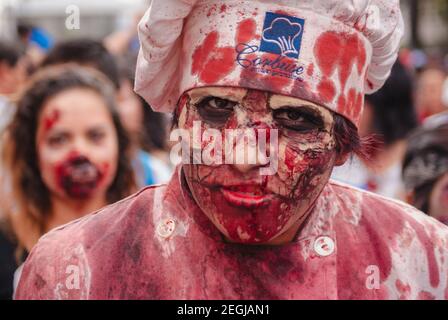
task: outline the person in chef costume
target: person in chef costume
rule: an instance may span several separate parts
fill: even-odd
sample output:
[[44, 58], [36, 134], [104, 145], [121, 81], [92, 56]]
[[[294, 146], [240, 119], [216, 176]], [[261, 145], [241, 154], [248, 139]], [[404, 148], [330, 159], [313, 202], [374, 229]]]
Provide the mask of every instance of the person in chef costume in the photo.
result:
[[372, 140], [359, 138], [357, 127], [363, 107], [363, 95], [374, 92], [384, 83], [396, 58], [403, 31], [403, 24], [398, 1], [386, 0], [343, 1], [331, 0], [273, 1], [153, 0], [139, 26], [141, 46], [135, 88], [155, 111], [173, 113], [174, 128], [171, 138], [177, 140], [172, 153], [182, 160], [168, 185], [149, 187], [126, 199], [52, 232], [41, 239], [26, 262], [16, 295], [18, 299], [391, 299], [446, 299], [448, 276], [448, 228], [409, 205], [329, 181], [332, 167], [343, 164], [352, 153], [367, 159], [374, 146]]

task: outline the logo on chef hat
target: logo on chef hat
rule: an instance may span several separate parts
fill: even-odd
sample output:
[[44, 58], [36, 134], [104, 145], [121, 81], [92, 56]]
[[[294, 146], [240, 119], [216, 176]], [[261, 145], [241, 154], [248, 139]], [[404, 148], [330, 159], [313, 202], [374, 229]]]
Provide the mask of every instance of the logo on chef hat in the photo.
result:
[[260, 51], [264, 52], [277, 54], [292, 58], [297, 58], [299, 57], [302, 38], [304, 25], [305, 20], [298, 18], [274, 13], [266, 12], [261, 43], [260, 47]]

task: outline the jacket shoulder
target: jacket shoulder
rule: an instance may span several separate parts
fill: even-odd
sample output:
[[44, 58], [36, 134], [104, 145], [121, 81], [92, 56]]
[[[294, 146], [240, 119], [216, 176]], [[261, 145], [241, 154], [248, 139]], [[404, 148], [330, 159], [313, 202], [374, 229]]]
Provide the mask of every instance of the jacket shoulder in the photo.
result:
[[[115, 246], [120, 243], [120, 239], [129, 231], [137, 232], [137, 228], [144, 228], [144, 225], [151, 222], [150, 215], [155, 192], [163, 192], [166, 186], [152, 186], [143, 189], [137, 193], [88, 215], [62, 226], [56, 228], [42, 236], [31, 252], [24, 265], [15, 297], [17, 299], [53, 299], [88, 298], [91, 272], [90, 267], [92, 259], [107, 259], [107, 255], [116, 250]], [[95, 252], [95, 256], [92, 256], [91, 252]]]
[[358, 211], [366, 220], [370, 220], [374, 223], [377, 222], [382, 225], [382, 229], [386, 229], [385, 224], [390, 223], [401, 225], [405, 222], [411, 221], [411, 225], [417, 225], [425, 229], [437, 229], [441, 235], [448, 237], [448, 227], [432, 217], [431, 217], [412, 206], [402, 201], [386, 197], [338, 182], [332, 181], [329, 184], [332, 191], [337, 197], [340, 202], [345, 202], [346, 212]]
[[[340, 208], [335, 218], [338, 242], [344, 244], [339, 247], [339, 259], [338, 266], [340, 270], [361, 270], [360, 274], [365, 274], [366, 269], [372, 266], [377, 267], [381, 281], [381, 289], [387, 289], [389, 299], [443, 299], [447, 297], [448, 263], [448, 227], [438, 221], [407, 204], [348, 186], [338, 183], [331, 183], [329, 187], [336, 206]], [[358, 285], [363, 281], [355, 281], [356, 275], [350, 278], [341, 276], [341, 282], [346, 284], [340, 291], [341, 296], [351, 298], [358, 292], [365, 293], [365, 287]]]

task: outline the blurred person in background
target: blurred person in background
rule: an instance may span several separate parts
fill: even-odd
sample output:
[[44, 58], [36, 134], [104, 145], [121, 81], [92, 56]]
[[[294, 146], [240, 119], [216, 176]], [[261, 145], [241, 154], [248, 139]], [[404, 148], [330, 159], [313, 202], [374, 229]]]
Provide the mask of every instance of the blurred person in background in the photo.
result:
[[401, 177], [401, 166], [406, 148], [406, 139], [409, 133], [418, 125], [413, 98], [413, 83], [411, 75], [398, 60], [393, 67], [390, 76], [383, 87], [378, 92], [366, 96], [365, 108], [361, 119], [360, 130], [360, 136], [375, 135], [383, 145], [377, 149], [368, 163], [362, 161], [357, 158], [347, 162], [343, 167], [334, 168], [333, 178], [365, 190], [373, 192], [389, 197], [402, 199], [404, 195], [404, 189]]
[[[0, 135], [10, 122], [15, 112], [15, 107], [13, 101], [15, 96], [20, 90], [26, 79], [26, 69], [22, 52], [17, 46], [8, 42], [0, 41]], [[2, 204], [0, 204], [0, 255], [1, 259], [0, 268], [0, 300], [5, 299], [10, 299], [12, 296], [12, 285], [11, 276], [14, 272], [16, 265], [14, 257], [14, 251], [13, 247], [9, 245], [9, 240], [5, 235], [5, 227], [2, 222], [6, 213]], [[0, 187], [6, 190], [9, 186], [7, 173], [3, 167], [0, 158]]]
[[408, 147], [406, 153], [403, 164], [403, 178], [406, 188], [408, 202], [422, 211], [448, 225], [448, 112], [442, 112], [427, 119], [422, 126], [412, 133], [409, 139]]
[[127, 57], [120, 60], [120, 87], [117, 100], [119, 115], [124, 126], [128, 132], [131, 139], [131, 154], [132, 162], [138, 185], [140, 187], [168, 182], [172, 173], [172, 169], [168, 164], [169, 159], [166, 145], [168, 129], [168, 120], [165, 114], [154, 112], [150, 107], [143, 99], [134, 92], [133, 87], [135, 75], [135, 70], [136, 58]]
[[[13, 120], [4, 135], [2, 155], [5, 170], [11, 173], [12, 189], [2, 196], [2, 206], [7, 206], [6, 222], [10, 232], [11, 242], [8, 253], [12, 246], [17, 248], [19, 264], [41, 236], [50, 230], [126, 197], [135, 190], [134, 178], [129, 160], [129, 140], [119, 118], [116, 108], [114, 86], [103, 75], [93, 69], [69, 65], [47, 68], [40, 71], [33, 77], [18, 102], [17, 111]], [[4, 287], [11, 284], [2, 282], [0, 286]]]
[[75, 39], [61, 42], [51, 49], [48, 54], [42, 62], [41, 67], [56, 65], [67, 63], [73, 63], [94, 68], [98, 70], [108, 77], [110, 81], [114, 84], [115, 88], [119, 90], [120, 84], [119, 69], [115, 58], [100, 41], [88, 39]]
[[428, 117], [447, 110], [447, 106], [443, 103], [443, 88], [446, 77], [446, 73], [442, 69], [434, 67], [430, 67], [420, 72], [422, 73], [418, 76], [416, 92], [416, 105], [419, 121], [421, 123]]
[[0, 132], [5, 128], [13, 115], [15, 109], [11, 100], [20, 90], [26, 81], [27, 75], [27, 67], [26, 59], [22, 51], [15, 45], [11, 43], [0, 41]]
[[[95, 68], [107, 76], [114, 84], [117, 90], [116, 100], [123, 125], [131, 138], [131, 158], [138, 186], [142, 187], [148, 185], [165, 182], [170, 178], [171, 172], [170, 168], [163, 162], [150, 155], [161, 154], [166, 140], [166, 130], [159, 130], [164, 128], [164, 116], [155, 114], [150, 110], [144, 110], [142, 99], [137, 96], [133, 90], [133, 82], [135, 71], [135, 63], [130, 63], [131, 59], [124, 58], [121, 69], [117, 60], [100, 41], [85, 39], [76, 39], [59, 43], [52, 49], [42, 63], [42, 67], [70, 63], [74, 63]], [[150, 149], [151, 154], [146, 152]]]
[[31, 25], [31, 24], [22, 21], [18, 21], [17, 30], [18, 39], [23, 49], [27, 54], [30, 60], [31, 67], [36, 68], [42, 61], [46, 55], [46, 53], [54, 46], [54, 41], [52, 37], [45, 29]]
[[138, 23], [145, 12], [137, 11], [133, 15], [128, 25], [123, 28], [112, 33], [105, 38], [103, 42], [105, 46], [113, 55], [118, 56], [124, 56], [129, 53], [137, 55], [139, 48], [139, 44], [137, 30]]

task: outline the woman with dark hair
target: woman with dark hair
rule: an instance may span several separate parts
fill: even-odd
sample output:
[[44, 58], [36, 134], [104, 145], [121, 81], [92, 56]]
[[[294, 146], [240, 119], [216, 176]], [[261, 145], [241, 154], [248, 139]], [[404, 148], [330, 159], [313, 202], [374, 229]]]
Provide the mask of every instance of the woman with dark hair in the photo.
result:
[[2, 204], [7, 210], [7, 222], [18, 247], [26, 252], [30, 251], [40, 237], [50, 230], [126, 197], [134, 190], [134, 177], [129, 163], [128, 154], [129, 141], [119, 119], [114, 101], [115, 93], [113, 86], [104, 76], [95, 70], [81, 67], [67, 65], [43, 69], [34, 76], [18, 102], [16, 115], [4, 135], [3, 148], [3, 158], [5, 171], [9, 173], [12, 184], [11, 188], [3, 198]]

